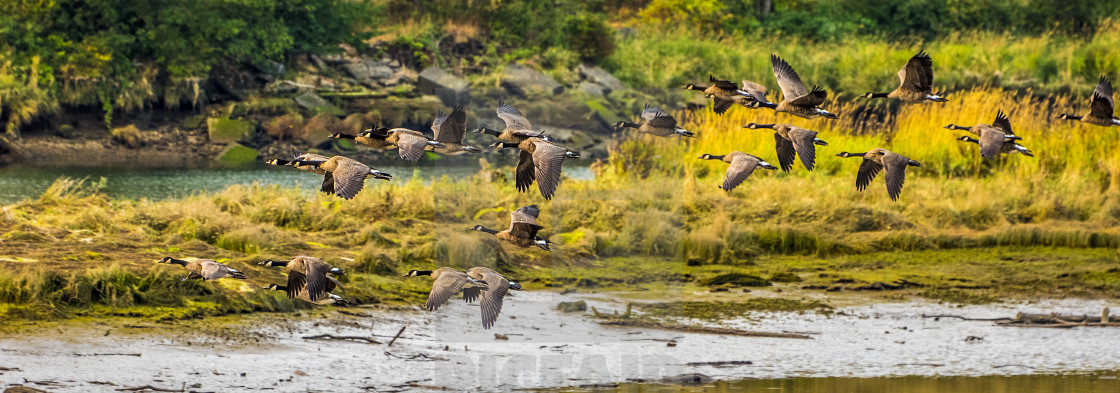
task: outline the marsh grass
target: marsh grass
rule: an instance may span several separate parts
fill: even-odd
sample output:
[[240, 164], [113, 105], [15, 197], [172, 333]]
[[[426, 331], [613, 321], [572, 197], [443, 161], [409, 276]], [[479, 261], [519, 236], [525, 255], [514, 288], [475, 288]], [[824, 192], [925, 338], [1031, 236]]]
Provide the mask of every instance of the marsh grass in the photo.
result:
[[1031, 36], [975, 31], [964, 31], [926, 43], [918, 39], [889, 40], [871, 36], [850, 36], [839, 40], [821, 42], [779, 35], [710, 35], [687, 28], [641, 28], [619, 41], [615, 51], [604, 63], [621, 80], [634, 87], [663, 88], [667, 86], [679, 87], [690, 82], [706, 82], [709, 74], [735, 81], [747, 79], [776, 88], [768, 59], [770, 54], [777, 54], [788, 60], [807, 84], [824, 86], [832, 94], [841, 93], [851, 97], [870, 91], [886, 92], [898, 85], [897, 72], [920, 48], [931, 54], [935, 65], [934, 89], [950, 91], [985, 86], [1053, 92], [1075, 92], [1084, 96], [1091, 91], [1099, 75], [1116, 75], [1120, 70], [1120, 54], [1111, 49], [1120, 45], [1120, 21], [1106, 21], [1098, 27], [1096, 34], [1078, 37], [1049, 34]]

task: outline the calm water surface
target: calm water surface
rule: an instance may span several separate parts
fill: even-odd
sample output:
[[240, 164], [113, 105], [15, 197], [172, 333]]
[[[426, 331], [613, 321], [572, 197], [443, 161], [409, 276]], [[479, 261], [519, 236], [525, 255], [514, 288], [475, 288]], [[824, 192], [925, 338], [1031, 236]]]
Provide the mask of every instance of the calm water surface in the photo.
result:
[[1120, 392], [1120, 380], [1114, 372], [1100, 375], [1026, 375], [970, 377], [896, 377], [874, 378], [798, 378], [720, 382], [694, 387], [687, 387], [645, 384], [624, 384], [616, 388], [606, 389], [588, 389], [597, 392], [738, 392], [805, 393], [1048, 393], [1056, 392], [1071, 393], [1111, 393]]
[[[47, 167], [13, 166], [0, 167], [0, 203], [10, 204], [25, 199], [36, 198], [59, 177], [86, 178], [95, 183], [101, 178], [107, 179], [103, 191], [110, 197], [132, 199], [146, 198], [156, 200], [188, 196], [197, 193], [215, 192], [231, 185], [274, 184], [283, 187], [293, 187], [311, 191], [318, 190], [323, 178], [289, 168], [271, 166], [263, 164], [239, 168], [162, 168], [158, 169], [93, 167]], [[453, 179], [466, 177], [477, 173], [480, 168], [477, 162], [465, 161], [435, 165], [400, 166], [376, 165], [377, 169], [394, 175], [394, 181], [404, 181], [416, 176], [426, 181], [439, 178], [446, 175]], [[565, 166], [564, 173], [574, 179], [591, 179], [593, 175], [587, 166]], [[513, 166], [515, 162], [495, 164], [499, 167]]]

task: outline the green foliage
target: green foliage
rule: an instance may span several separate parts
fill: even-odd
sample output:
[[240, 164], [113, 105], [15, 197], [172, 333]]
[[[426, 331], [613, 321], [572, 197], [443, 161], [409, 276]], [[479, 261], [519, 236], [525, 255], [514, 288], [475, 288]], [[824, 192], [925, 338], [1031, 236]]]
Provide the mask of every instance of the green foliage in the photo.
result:
[[115, 108], [137, 109], [163, 98], [172, 104], [179, 101], [178, 95], [190, 95], [193, 103], [197, 78], [206, 76], [214, 64], [225, 59], [249, 62], [281, 60], [289, 53], [335, 51], [338, 43], [357, 44], [369, 37], [380, 13], [378, 8], [366, 0], [214, 0], [210, 1], [170, 0], [157, 2], [112, 0], [61, 0], [46, 2], [26, 0], [0, 1], [0, 111], [7, 115], [9, 133], [30, 119], [57, 109], [57, 102], [82, 105], [100, 104], [104, 110], [107, 129]]

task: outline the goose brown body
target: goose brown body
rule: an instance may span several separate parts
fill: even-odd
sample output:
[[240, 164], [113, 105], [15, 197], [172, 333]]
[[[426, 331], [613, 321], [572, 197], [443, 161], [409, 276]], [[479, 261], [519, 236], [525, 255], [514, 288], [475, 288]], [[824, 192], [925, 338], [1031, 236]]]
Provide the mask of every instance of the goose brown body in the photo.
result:
[[511, 221], [509, 229], [501, 231], [492, 230], [479, 225], [469, 228], [473, 230], [488, 233], [493, 235], [499, 239], [521, 247], [531, 247], [535, 246], [545, 250], [550, 250], [549, 245], [551, 242], [546, 239], [539, 237], [538, 232], [544, 227], [537, 224], [540, 211], [536, 205], [530, 205], [518, 209], [511, 212]]
[[783, 172], [788, 172], [792, 167], [795, 157], [799, 157], [806, 169], [811, 171], [815, 168], [816, 145], [828, 145], [825, 141], [817, 138], [817, 132], [787, 124], [761, 124], [751, 123], [743, 127], [753, 129], [773, 129], [777, 155]]
[[470, 153], [481, 153], [482, 151], [476, 147], [468, 146], [463, 144], [466, 132], [466, 110], [461, 106], [457, 106], [449, 113], [445, 114], [440, 112], [433, 121], [431, 128], [433, 130], [434, 140], [443, 146], [436, 146], [429, 144], [425, 145], [425, 150], [430, 151], [445, 155], [460, 155]]
[[786, 113], [808, 119], [820, 117], [833, 118], [839, 117], [819, 107], [827, 97], [827, 92], [815, 85], [811, 90], [807, 89], [794, 69], [783, 59], [775, 55], [771, 55], [771, 63], [774, 75], [783, 93], [783, 100], [776, 104], [759, 102], [756, 105], [773, 109], [778, 112]]
[[238, 279], [247, 279], [240, 271], [233, 269], [226, 265], [210, 259], [196, 259], [188, 261], [165, 257], [159, 263], [177, 264], [184, 267], [189, 273], [185, 279], [215, 280], [226, 277]]
[[1114, 101], [1112, 93], [1112, 88], [1110, 79], [1103, 75], [1099, 79], [1097, 85], [1092, 93], [1090, 110], [1087, 114], [1080, 116], [1061, 114], [1059, 117], [1064, 120], [1075, 120], [1090, 124], [1101, 126], [1120, 126], [1120, 120], [1114, 116]]
[[908, 166], [922, 166], [918, 162], [896, 153], [880, 148], [876, 148], [864, 153], [855, 153], [841, 152], [836, 155], [843, 158], [853, 157], [859, 157], [863, 159], [857, 173], [856, 182], [856, 187], [861, 193], [876, 176], [880, 171], [885, 171], [885, 181], [889, 197], [894, 201], [898, 199], [905, 181], [905, 171]]
[[778, 168], [756, 156], [736, 151], [733, 152], [720, 156], [708, 154], [703, 154], [698, 158], [708, 160], [720, 160], [729, 164], [723, 183], [719, 187], [725, 191], [730, 192], [744, 181], [753, 173], [756, 168], [760, 167], [773, 170]]
[[899, 87], [889, 93], [867, 93], [862, 96], [868, 98], [888, 98], [897, 99], [904, 102], [945, 102], [949, 100], [932, 94], [933, 66], [931, 57], [923, 51], [919, 51], [902, 67], [898, 73], [900, 83]]

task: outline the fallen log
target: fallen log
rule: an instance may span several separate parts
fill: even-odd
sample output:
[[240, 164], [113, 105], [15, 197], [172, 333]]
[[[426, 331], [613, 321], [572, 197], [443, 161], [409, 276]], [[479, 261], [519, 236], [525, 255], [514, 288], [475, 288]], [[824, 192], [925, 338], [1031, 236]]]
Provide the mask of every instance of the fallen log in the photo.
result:
[[382, 343], [371, 338], [358, 336], [336, 336], [329, 334], [320, 334], [322, 335], [308, 336], [301, 337], [302, 339], [311, 340], [338, 340], [361, 341], [365, 342], [369, 344], [380, 344]]

